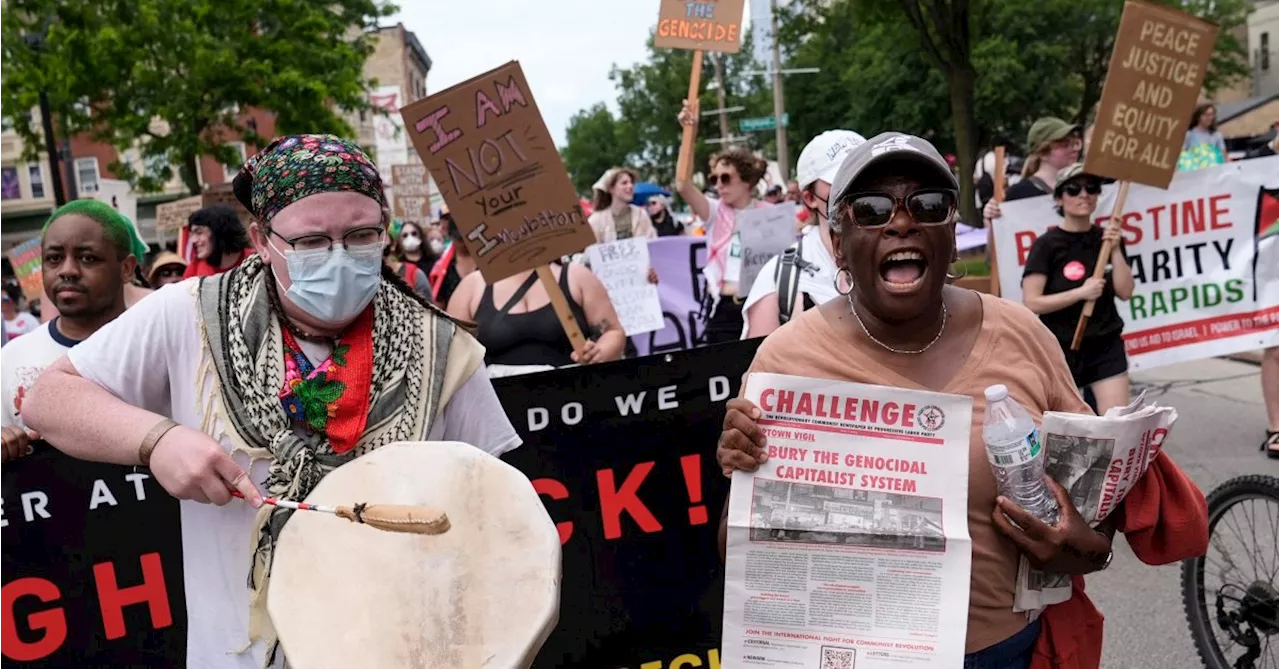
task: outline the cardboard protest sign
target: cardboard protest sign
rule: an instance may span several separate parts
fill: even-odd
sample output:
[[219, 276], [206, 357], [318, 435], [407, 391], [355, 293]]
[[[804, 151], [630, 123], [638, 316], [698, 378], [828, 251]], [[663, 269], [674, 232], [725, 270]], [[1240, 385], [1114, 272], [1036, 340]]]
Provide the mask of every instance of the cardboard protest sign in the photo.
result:
[[626, 335], [631, 336], [663, 329], [665, 323], [656, 285], [647, 281], [650, 267], [647, 238], [631, 238], [610, 243], [592, 245], [587, 250], [592, 270], [604, 285]]
[[189, 216], [204, 206], [204, 197], [197, 195], [157, 205], [156, 210], [156, 226], [158, 230], [167, 231], [179, 229], [188, 224]]
[[743, 0], [709, 0], [688, 2], [684, 0], [661, 0], [659, 21], [654, 44], [655, 48], [670, 48], [731, 53], [737, 53], [741, 47], [743, 11]]
[[36, 237], [10, 249], [8, 255], [16, 277], [25, 296], [29, 301], [42, 299], [43, 295], [42, 272], [42, 237]]
[[742, 248], [741, 267], [738, 280], [739, 290], [742, 294], [748, 293], [762, 267], [771, 259], [796, 241], [796, 212], [793, 203], [782, 203], [774, 206], [749, 209], [739, 212], [737, 218]]
[[419, 164], [392, 165], [392, 184], [388, 190], [393, 204], [393, 212], [396, 217], [403, 220], [424, 221], [430, 218], [430, 196], [426, 166]]
[[1187, 122], [1196, 104], [1218, 32], [1217, 26], [1176, 10], [1131, 0], [1126, 2], [1115, 44], [1084, 170], [1095, 175], [1165, 188], [1172, 179], [1185, 137]]
[[414, 146], [433, 176], [485, 280], [491, 283], [583, 250], [596, 240], [518, 62], [512, 62], [400, 109]]

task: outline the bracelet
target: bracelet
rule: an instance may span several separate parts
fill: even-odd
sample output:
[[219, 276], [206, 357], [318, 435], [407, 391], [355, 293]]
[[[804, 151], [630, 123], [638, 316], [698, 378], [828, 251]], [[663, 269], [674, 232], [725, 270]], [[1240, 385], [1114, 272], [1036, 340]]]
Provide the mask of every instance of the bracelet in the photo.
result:
[[138, 457], [141, 465], [145, 467], [149, 465], [151, 454], [162, 437], [178, 425], [175, 421], [165, 418], [151, 429], [144, 438], [138, 452]]

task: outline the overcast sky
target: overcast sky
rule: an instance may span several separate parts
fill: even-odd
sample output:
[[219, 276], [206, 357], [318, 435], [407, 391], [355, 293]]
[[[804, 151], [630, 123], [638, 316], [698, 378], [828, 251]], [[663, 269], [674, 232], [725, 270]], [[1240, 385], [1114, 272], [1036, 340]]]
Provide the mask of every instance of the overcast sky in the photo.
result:
[[572, 114], [597, 102], [605, 101], [616, 111], [617, 94], [607, 74], [615, 63], [624, 68], [644, 59], [646, 37], [657, 21], [657, 0], [629, 0], [603, 3], [598, 0], [455, 0], [447, 2], [400, 1], [401, 12], [385, 23], [402, 22], [417, 35], [433, 62], [427, 81], [429, 94], [437, 92], [511, 60], [519, 60], [551, 134], [558, 145], [563, 146], [565, 129]]
[[400, 12], [383, 23], [403, 22], [418, 38], [434, 63], [428, 77], [428, 93], [436, 93], [511, 60], [519, 60], [554, 142], [563, 147], [566, 127], [571, 116], [596, 102], [605, 102], [616, 112], [617, 92], [607, 75], [614, 64], [625, 68], [645, 59], [648, 34], [657, 24], [659, 1], [655, 0], [457, 0], [445, 1], [399, 0]]

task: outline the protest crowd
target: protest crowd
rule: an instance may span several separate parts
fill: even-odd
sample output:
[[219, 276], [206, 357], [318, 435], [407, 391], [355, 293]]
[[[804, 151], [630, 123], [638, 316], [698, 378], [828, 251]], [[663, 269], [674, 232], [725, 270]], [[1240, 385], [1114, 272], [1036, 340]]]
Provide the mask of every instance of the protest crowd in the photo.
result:
[[[689, 97], [666, 112], [673, 153], [661, 176], [639, 164], [609, 164], [582, 193], [561, 161], [518, 60], [447, 89], [399, 100], [384, 115], [404, 136], [395, 166], [355, 137], [304, 129], [261, 138], [216, 197], [207, 189], [172, 205], [171, 237], [144, 238], [141, 221], [105, 197], [62, 198], [27, 243], [9, 250], [2, 292], [5, 660], [15, 666], [365, 667], [398, 656], [395, 666], [486, 666], [477, 648], [518, 666], [756, 666], [1092, 669], [1105, 665], [1103, 612], [1085, 592], [1086, 578], [1111, 566], [1120, 533], [1141, 563], [1161, 566], [1205, 557], [1215, 525], [1202, 488], [1168, 450], [1179, 409], [1138, 396], [1146, 369], [1231, 355], [1255, 355], [1262, 382], [1248, 381], [1266, 411], [1248, 426], [1259, 459], [1280, 457], [1276, 123], [1245, 150], [1228, 149], [1200, 79], [1168, 80], [1176, 131], [1143, 134], [1116, 121], [1143, 68], [1111, 74], [1087, 123], [1049, 116], [1025, 119], [1026, 136], [976, 151], [971, 174], [947, 145], [905, 127], [827, 127], [807, 138], [792, 164], [772, 149], [724, 140], [697, 161], [702, 60], [738, 50], [742, 22], [663, 0], [653, 48], [696, 50]], [[369, 568], [338, 578], [350, 599], [285, 600], [325, 570], [313, 546], [338, 546], [337, 525], [369, 534]], [[1250, 667], [1276, 666], [1274, 528], [1270, 568], [1240, 596], [1272, 607], [1270, 628], [1243, 613], [1232, 621]], [[1212, 46], [1217, 27], [1166, 9], [1143, 9], [1146, 23], [1163, 21]], [[402, 630], [317, 630], [308, 615], [394, 621]], [[440, 456], [424, 471], [456, 481], [454, 489], [428, 489], [400, 443]], [[1167, 47], [1122, 23], [1115, 50]], [[478, 572], [467, 560], [501, 554], [525, 567]], [[546, 504], [488, 504], [489, 484]], [[549, 536], [559, 549], [546, 567], [521, 558]], [[1035, 423], [1011, 443], [991, 436], [1021, 414]], [[1203, 70], [1213, 49], [1176, 51]], [[342, 485], [370, 497], [332, 507]], [[415, 583], [395, 582], [393, 563], [410, 565]], [[446, 531], [426, 519], [428, 507], [449, 514]], [[399, 646], [437, 654], [414, 664]], [[466, 595], [494, 590], [508, 602]], [[438, 442], [468, 445], [461, 456]]]

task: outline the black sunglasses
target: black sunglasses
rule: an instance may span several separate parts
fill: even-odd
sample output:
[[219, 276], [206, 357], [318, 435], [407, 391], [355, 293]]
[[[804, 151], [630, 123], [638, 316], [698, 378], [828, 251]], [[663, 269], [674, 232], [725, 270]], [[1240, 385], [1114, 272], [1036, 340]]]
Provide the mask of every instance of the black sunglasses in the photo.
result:
[[734, 182], [735, 178], [733, 174], [729, 173], [722, 173], [720, 174], [711, 174], [709, 181], [713, 186], [718, 184], [721, 185], [726, 186]]
[[1091, 180], [1082, 184], [1079, 181], [1066, 183], [1062, 188], [1062, 192], [1066, 195], [1074, 197], [1079, 196], [1082, 191], [1090, 195], [1099, 195], [1102, 189], [1102, 184], [1097, 181]]
[[860, 193], [846, 196], [853, 222], [859, 227], [868, 228], [882, 227], [889, 224], [900, 207], [904, 208], [917, 224], [924, 225], [941, 225], [949, 222], [955, 213], [958, 196], [954, 190], [944, 189], [921, 189], [901, 199], [884, 192]]

